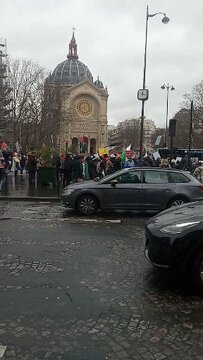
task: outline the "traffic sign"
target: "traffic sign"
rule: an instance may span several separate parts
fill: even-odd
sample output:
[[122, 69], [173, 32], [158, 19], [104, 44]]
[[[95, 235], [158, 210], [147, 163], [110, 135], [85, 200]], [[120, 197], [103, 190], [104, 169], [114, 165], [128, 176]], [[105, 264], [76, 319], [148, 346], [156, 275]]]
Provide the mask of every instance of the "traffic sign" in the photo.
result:
[[138, 100], [140, 100], [144, 101], [148, 99], [149, 95], [149, 90], [147, 89], [139, 89], [137, 95]]

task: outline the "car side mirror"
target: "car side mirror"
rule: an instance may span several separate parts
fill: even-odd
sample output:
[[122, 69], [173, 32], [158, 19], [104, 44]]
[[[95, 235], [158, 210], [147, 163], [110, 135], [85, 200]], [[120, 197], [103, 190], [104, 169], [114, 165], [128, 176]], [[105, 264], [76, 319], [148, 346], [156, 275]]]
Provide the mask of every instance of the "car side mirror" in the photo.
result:
[[118, 180], [114, 179], [110, 181], [110, 183], [112, 187], [116, 186], [116, 185], [118, 182]]

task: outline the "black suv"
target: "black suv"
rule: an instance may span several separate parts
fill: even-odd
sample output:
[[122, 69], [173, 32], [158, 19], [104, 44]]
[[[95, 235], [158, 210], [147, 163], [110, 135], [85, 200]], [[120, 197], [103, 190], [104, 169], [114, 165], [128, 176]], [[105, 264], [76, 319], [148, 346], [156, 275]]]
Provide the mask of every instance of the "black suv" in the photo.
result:
[[155, 266], [164, 269], [168, 268], [173, 269], [178, 269], [177, 274], [181, 274], [181, 278], [188, 284], [191, 283], [203, 292], [203, 201], [199, 201], [178, 206], [164, 211], [151, 219], [151, 221], [146, 224], [146, 237], [145, 254], [148, 260]]

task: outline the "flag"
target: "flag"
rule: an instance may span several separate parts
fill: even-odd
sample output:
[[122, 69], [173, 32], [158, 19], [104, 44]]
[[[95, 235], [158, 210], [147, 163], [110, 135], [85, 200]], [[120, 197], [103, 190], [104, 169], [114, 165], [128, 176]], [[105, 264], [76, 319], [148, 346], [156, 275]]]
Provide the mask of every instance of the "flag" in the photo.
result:
[[83, 135], [80, 139], [80, 143], [83, 143], [81, 144], [85, 143], [86, 137]]
[[80, 142], [80, 153], [83, 153], [87, 152], [87, 143], [85, 142], [81, 143], [83, 142]]
[[5, 142], [1, 141], [0, 142], [0, 149], [4, 149], [8, 148], [8, 146]]
[[84, 153], [88, 151], [87, 150], [88, 145], [86, 141], [88, 141], [86, 137], [83, 135], [80, 139], [80, 153]]
[[107, 148], [101, 148], [101, 146], [98, 150], [99, 156], [103, 156], [105, 154], [109, 155], [109, 149]]
[[124, 149], [121, 154], [121, 158], [120, 156], [121, 160], [121, 162], [125, 162], [126, 158], [126, 153]]
[[131, 143], [126, 149], [126, 151], [130, 151], [131, 149]]

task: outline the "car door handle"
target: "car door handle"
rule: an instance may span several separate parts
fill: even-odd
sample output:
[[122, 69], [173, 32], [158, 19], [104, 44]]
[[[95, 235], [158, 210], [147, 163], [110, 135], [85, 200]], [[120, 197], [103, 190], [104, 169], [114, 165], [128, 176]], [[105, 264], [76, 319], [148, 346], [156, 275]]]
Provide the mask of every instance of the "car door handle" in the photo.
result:
[[168, 188], [163, 190], [166, 192], [171, 192], [173, 190], [170, 188]]
[[135, 190], [137, 192], [143, 190], [140, 188], [134, 188], [134, 192]]

